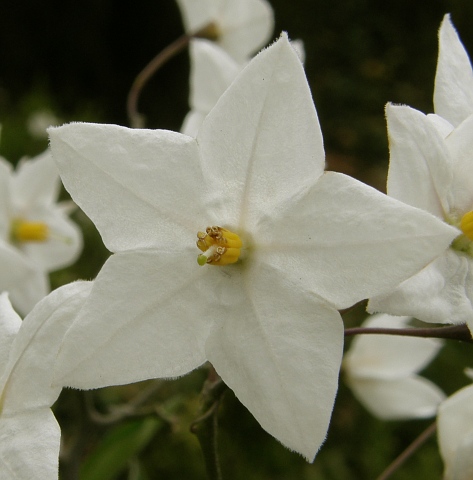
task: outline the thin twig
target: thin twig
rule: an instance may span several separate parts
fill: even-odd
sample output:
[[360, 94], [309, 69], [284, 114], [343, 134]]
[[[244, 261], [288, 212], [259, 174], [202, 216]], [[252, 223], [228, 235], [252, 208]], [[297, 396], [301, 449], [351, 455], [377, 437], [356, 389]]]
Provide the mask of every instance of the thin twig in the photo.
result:
[[140, 94], [146, 84], [156, 71], [164, 65], [170, 59], [185, 49], [193, 37], [192, 35], [184, 34], [165, 48], [149, 62], [141, 72], [136, 77], [130, 89], [127, 100], [127, 112], [130, 124], [134, 128], [142, 128], [144, 123], [143, 117], [138, 111], [137, 107]]
[[386, 480], [394, 473], [416, 452], [436, 431], [436, 422], [434, 422], [417, 437], [377, 478], [376, 480]]
[[358, 327], [345, 329], [345, 336], [350, 336], [362, 334], [379, 334], [407, 336], [430, 338], [437, 338], [457, 340], [470, 343], [473, 343], [473, 340], [469, 329], [466, 324], [461, 324], [445, 327], [421, 328], [372, 328]]

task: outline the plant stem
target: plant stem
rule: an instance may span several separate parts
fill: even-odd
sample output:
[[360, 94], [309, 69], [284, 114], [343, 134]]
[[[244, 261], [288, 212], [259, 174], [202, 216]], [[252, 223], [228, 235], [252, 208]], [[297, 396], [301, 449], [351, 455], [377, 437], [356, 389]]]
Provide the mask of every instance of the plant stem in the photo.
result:
[[165, 48], [148, 63], [145, 67], [136, 77], [130, 89], [127, 99], [127, 113], [130, 124], [133, 128], [143, 128], [144, 124], [143, 116], [138, 111], [137, 106], [140, 94], [145, 85], [158, 69], [162, 67], [166, 62], [186, 48], [193, 36], [193, 35], [184, 34]]
[[223, 393], [226, 391], [227, 387], [212, 367], [202, 390], [202, 405], [201, 409], [202, 415], [193, 422], [190, 428], [191, 432], [197, 436], [202, 450], [209, 480], [222, 480], [222, 476], [219, 459], [217, 438], [218, 430], [218, 410]]
[[394, 473], [424, 444], [436, 431], [436, 422], [434, 422], [417, 437], [377, 478], [376, 480], [386, 480]]
[[473, 343], [473, 340], [469, 329], [466, 324], [459, 324], [446, 327], [420, 328], [372, 328], [358, 327], [345, 329], [345, 336], [350, 336], [362, 334], [380, 334], [406, 336], [436, 338], [448, 339], [461, 341], [469, 343]]

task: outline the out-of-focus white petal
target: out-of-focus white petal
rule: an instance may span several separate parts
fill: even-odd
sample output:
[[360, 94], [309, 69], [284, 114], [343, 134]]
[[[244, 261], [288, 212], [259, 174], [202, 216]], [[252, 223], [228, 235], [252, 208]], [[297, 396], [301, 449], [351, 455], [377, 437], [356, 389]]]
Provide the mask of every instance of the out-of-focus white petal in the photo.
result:
[[438, 441], [441, 455], [445, 465], [445, 480], [468, 480], [472, 478], [473, 438], [473, 384], [463, 388], [448, 398], [440, 405], [437, 419], [438, 427]]
[[215, 105], [220, 97], [236, 77], [243, 67], [227, 54], [224, 50], [214, 43], [206, 40], [196, 39], [191, 42], [190, 49], [191, 68], [190, 85], [191, 89], [190, 94], [190, 104], [191, 108], [207, 114]]
[[383, 380], [379, 378], [372, 378], [352, 377], [348, 375], [347, 381], [354, 394], [367, 409], [378, 418], [385, 420], [402, 420], [418, 418], [429, 418], [436, 414], [438, 406], [445, 397], [444, 393], [432, 382], [422, 377], [416, 375], [398, 379]]
[[34, 410], [18, 413], [11, 416], [5, 415], [0, 416], [0, 470], [2, 480], [24, 480], [28, 479], [57, 480], [58, 476], [58, 459], [60, 444], [60, 429], [54, 416], [49, 408], [40, 408]]
[[253, 54], [266, 45], [271, 38], [274, 26], [273, 12], [269, 3], [265, 0], [223, 0], [223, 7], [220, 12], [217, 22], [222, 32], [217, 42], [239, 62], [245, 61]]
[[10, 228], [11, 200], [10, 196], [11, 192], [11, 173], [12, 169], [9, 163], [0, 156], [0, 240], [8, 240]]
[[448, 201], [453, 182], [452, 162], [445, 144], [444, 139], [433, 124], [423, 113], [406, 106], [396, 106], [388, 104], [386, 110], [390, 151], [390, 162], [387, 187], [388, 195], [408, 204], [432, 213], [443, 220], [451, 209]]
[[[404, 377], [420, 371], [429, 364], [443, 345], [442, 340], [431, 338], [421, 338], [391, 335], [366, 334], [357, 336], [353, 339], [350, 349], [345, 356], [344, 363], [347, 371], [358, 377], [378, 377], [385, 380]], [[362, 326], [368, 328], [406, 328], [410, 317], [396, 317], [388, 315], [376, 315], [363, 322]]]
[[438, 131], [440, 135], [444, 138], [445, 138], [453, 131], [454, 127], [452, 124], [445, 119], [436, 114], [427, 114], [427, 118]]
[[206, 344], [207, 356], [223, 379], [264, 428], [290, 449], [295, 450], [311, 461], [325, 439], [337, 388], [343, 341], [343, 328], [338, 312], [319, 301], [308, 292], [303, 292], [295, 285], [291, 285], [275, 270], [266, 266], [254, 269], [249, 277], [239, 311], [234, 312], [237, 317], [218, 318]]
[[58, 196], [60, 187], [60, 180], [58, 171], [49, 150], [34, 158], [21, 160], [13, 174], [11, 183], [12, 187], [12, 201], [16, 210], [16, 215], [22, 216], [27, 214], [30, 209], [39, 205], [44, 206], [53, 204], [56, 200]]
[[314, 105], [301, 62], [284, 34], [280, 40], [254, 58], [220, 99], [217, 105], [205, 119], [197, 137], [202, 153], [204, 175], [209, 184], [208, 211], [214, 215], [215, 225], [225, 221], [239, 232], [254, 232], [261, 219], [271, 218], [278, 209], [309, 188], [323, 172], [324, 164], [323, 141]]
[[59, 288], [42, 300], [24, 320], [12, 344], [9, 360], [0, 383], [2, 394], [2, 417], [20, 413], [26, 410], [51, 406], [59, 394], [61, 388], [51, 387], [54, 362], [65, 333], [90, 291], [91, 282], [75, 282]]
[[439, 31], [439, 53], [435, 81], [434, 100], [435, 112], [449, 121], [452, 125], [457, 126], [468, 116], [473, 113], [473, 72], [469, 58], [451, 22], [449, 15], [445, 15]]
[[283, 211], [280, 217], [260, 226], [258, 241], [260, 245], [258, 254], [294, 279], [299, 279], [305, 287], [312, 290], [338, 308], [345, 308], [362, 299], [391, 290], [404, 279], [414, 274], [445, 250], [459, 232], [430, 214], [401, 203], [343, 174], [329, 172], [324, 174], [306, 195]]
[[215, 271], [216, 267], [201, 268], [196, 262], [197, 252], [189, 248], [183, 251], [160, 252], [151, 250], [119, 253], [110, 257], [95, 280], [92, 293], [77, 319], [67, 333], [58, 357], [55, 383], [82, 388], [95, 388], [110, 385], [128, 383], [150, 378], [165, 377], [174, 377], [185, 374], [199, 366], [205, 361], [204, 345], [211, 323], [220, 319], [216, 313], [219, 309], [219, 293], [225, 280], [224, 272]]
[[0, 293], [0, 379], [3, 375], [4, 371], [6, 367], [12, 343], [21, 325], [21, 319], [13, 309], [9, 300], [7, 292]]
[[270, 4], [265, 0], [223, 0], [177, 0], [182, 14], [185, 28], [188, 33], [194, 33], [212, 23], [216, 29], [218, 36], [217, 42], [238, 61], [245, 61], [269, 41], [274, 27], [273, 13]]
[[195, 236], [203, 209], [199, 192], [205, 185], [200, 167], [198, 147], [195, 139], [178, 133], [162, 130], [150, 130], [130, 129], [113, 125], [85, 124], [76, 123], [49, 129], [52, 153], [57, 162], [65, 186], [76, 202], [94, 222], [101, 234], [105, 244], [112, 252], [138, 248], [147, 248], [165, 244], [186, 245], [189, 234]]
[[370, 299], [367, 310], [371, 313], [378, 312], [388, 312], [394, 315], [404, 315], [409, 314], [426, 322], [439, 323], [452, 323], [456, 324], [469, 322], [471, 328], [473, 324], [473, 309], [472, 305], [473, 295], [472, 287], [467, 287], [473, 283], [472, 274], [473, 260], [465, 255], [461, 254], [449, 249], [437, 259], [417, 274], [402, 283], [391, 292]]
[[206, 115], [204, 113], [195, 111], [189, 111], [185, 118], [181, 127], [181, 132], [186, 135], [193, 136], [191, 137], [196, 137]]

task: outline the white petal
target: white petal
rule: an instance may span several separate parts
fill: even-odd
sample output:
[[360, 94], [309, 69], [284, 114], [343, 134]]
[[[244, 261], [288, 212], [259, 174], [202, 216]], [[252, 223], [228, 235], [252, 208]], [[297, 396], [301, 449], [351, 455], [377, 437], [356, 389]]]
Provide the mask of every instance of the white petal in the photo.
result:
[[473, 209], [473, 164], [471, 154], [473, 147], [473, 114], [464, 120], [445, 140], [453, 166], [453, 179], [451, 197], [452, 195], [452, 210], [458, 213], [464, 213]]
[[265, 429], [286, 446], [300, 453], [311, 462], [325, 438], [337, 388], [343, 341], [343, 328], [338, 312], [320, 302], [309, 293], [300, 291], [299, 287], [289, 282], [278, 272], [266, 266], [259, 271], [248, 272], [248, 283], [239, 308], [216, 322], [206, 345], [207, 356], [225, 382]]
[[453, 131], [454, 127], [448, 121], [436, 114], [427, 114], [427, 118], [434, 126], [438, 131], [443, 138], [445, 138]]
[[215, 105], [220, 97], [236, 77], [242, 68], [239, 64], [222, 49], [212, 42], [205, 40], [192, 40], [190, 47], [191, 71], [190, 84], [191, 88], [190, 97], [190, 104], [192, 108], [201, 112], [208, 114]]
[[448, 201], [453, 179], [451, 160], [443, 138], [430, 119], [422, 113], [409, 107], [388, 105], [386, 109], [390, 150], [390, 163], [388, 177], [387, 191], [389, 195], [408, 204], [427, 211], [439, 217], [444, 219], [450, 210]]
[[191, 34], [213, 21], [216, 15], [221, 2], [217, 0], [176, 0], [181, 12], [186, 32]]
[[0, 239], [8, 240], [10, 230], [11, 214], [11, 191], [10, 187], [12, 167], [7, 161], [0, 157]]
[[257, 255], [279, 269], [339, 308], [345, 308], [362, 299], [388, 291], [417, 272], [445, 250], [458, 232], [432, 215], [399, 202], [343, 174], [329, 172], [324, 174], [309, 192], [280, 213], [280, 217], [261, 225], [255, 236]]
[[57, 480], [58, 476], [58, 459], [60, 444], [60, 428], [49, 407], [19, 413], [11, 416], [1, 415], [0, 420], [0, 468], [2, 480], [24, 480], [28, 479]]
[[449, 15], [445, 15], [439, 33], [439, 52], [435, 82], [434, 99], [435, 112], [446, 119], [455, 126], [461, 123], [468, 115], [473, 114], [473, 73], [469, 58], [451, 22]]
[[391, 380], [387, 380], [353, 377], [347, 377], [347, 382], [357, 398], [374, 416], [384, 420], [400, 420], [431, 417], [436, 414], [438, 405], [445, 397], [442, 391], [434, 384], [425, 378], [416, 376]]
[[[372, 377], [386, 380], [404, 377], [420, 371], [429, 364], [436, 355], [443, 344], [442, 340], [431, 338], [419, 338], [402, 336], [365, 334], [367, 335], [358, 335], [353, 340], [351, 346], [344, 359], [344, 366], [351, 376], [364, 377]], [[362, 327], [375, 328], [406, 328], [410, 317], [395, 317], [388, 315], [375, 315], [363, 323]]]
[[20, 329], [13, 342], [8, 364], [5, 370], [5, 374], [0, 383], [3, 388], [3, 404], [2, 415], [10, 414], [33, 408], [51, 406], [56, 399], [60, 392], [60, 388], [51, 387], [53, 365], [65, 333], [90, 291], [91, 286], [90, 282], [76, 282], [61, 287], [53, 292], [38, 304], [30, 314], [24, 319]]
[[[473, 384], [461, 389], [442, 403], [439, 408], [438, 417], [438, 441], [441, 455], [445, 464], [446, 470], [446, 479], [451, 480], [468, 480], [472, 476], [467, 474], [471, 468], [473, 424]], [[464, 471], [462, 476], [461, 468], [458, 476], [453, 474], [458, 467], [465, 463], [469, 465], [469, 469]]]
[[167, 244], [185, 245], [189, 234], [194, 235], [201, 226], [198, 221], [203, 217], [200, 190], [205, 187], [200, 166], [198, 147], [195, 139], [178, 133], [161, 130], [148, 130], [130, 129], [113, 125], [86, 124], [77, 123], [49, 129], [52, 153], [58, 165], [65, 186], [75, 201], [95, 223], [107, 247], [113, 251]]
[[32, 159], [22, 160], [13, 175], [12, 180], [12, 188], [13, 202], [17, 210], [16, 214], [26, 214], [34, 205], [51, 205], [57, 198], [59, 194], [60, 184], [59, 173], [49, 150]]
[[445, 473], [445, 480], [471, 480], [473, 477], [473, 431], [466, 435], [465, 435], [461, 444], [457, 449], [454, 462]]
[[190, 111], [186, 116], [181, 127], [181, 133], [189, 136], [196, 137], [205, 117], [205, 114], [195, 111]]
[[468, 322], [473, 326], [473, 309], [472, 305], [473, 293], [471, 285], [473, 281], [472, 270], [472, 260], [465, 255], [457, 253], [449, 249], [441, 256], [417, 274], [399, 285], [393, 292], [370, 299], [368, 306], [368, 312], [384, 312], [396, 315], [411, 315], [425, 322], [440, 323], [452, 323], [456, 324]]
[[37, 303], [45, 297], [50, 290], [50, 287], [48, 275], [41, 269], [35, 267], [27, 274], [23, 281], [10, 286], [8, 289], [11, 301], [16, 311], [23, 317], [29, 313]]
[[213, 213], [218, 226], [224, 219], [239, 232], [252, 232], [262, 217], [270, 217], [297, 194], [312, 185], [324, 170], [324, 155], [322, 137], [316, 113], [301, 62], [286, 37], [282, 36], [280, 40], [254, 58], [220, 99], [217, 105], [205, 119], [197, 138], [202, 150], [204, 174], [209, 183], [208, 211]]
[[180, 376], [192, 370], [205, 362], [204, 344], [211, 323], [218, 320], [213, 305], [217, 303], [223, 272], [214, 271], [218, 267], [200, 267], [196, 262], [197, 252], [188, 249], [182, 252], [135, 251], [116, 254], [109, 258], [96, 279], [89, 300], [68, 332], [59, 355], [56, 378], [58, 383], [79, 388], [95, 388], [109, 385], [129, 383], [151, 378]]
[[0, 293], [0, 379], [3, 374], [6, 367], [12, 343], [21, 325], [21, 319], [13, 309], [9, 300], [6, 292]]
[[273, 12], [269, 3], [265, 0], [223, 0], [223, 6], [218, 21], [222, 34], [217, 42], [237, 60], [241, 62], [247, 60], [249, 56], [253, 54], [264, 46], [270, 39], [273, 32], [274, 25]]

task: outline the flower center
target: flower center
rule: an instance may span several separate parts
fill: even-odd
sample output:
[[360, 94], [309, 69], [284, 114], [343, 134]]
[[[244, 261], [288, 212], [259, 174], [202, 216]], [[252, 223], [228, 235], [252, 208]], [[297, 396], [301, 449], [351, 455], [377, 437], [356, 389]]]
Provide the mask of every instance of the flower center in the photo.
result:
[[451, 247], [456, 250], [463, 252], [473, 257], [473, 211], [469, 211], [463, 215], [459, 220], [459, 217], [453, 216], [446, 221], [456, 227], [460, 229], [462, 233], [458, 237], [453, 240]]
[[463, 215], [461, 219], [460, 224], [460, 228], [465, 236], [471, 241], [473, 241], [473, 211], [470, 211]]
[[45, 223], [41, 222], [32, 222], [18, 218], [18, 219], [13, 220], [11, 227], [11, 236], [13, 241], [18, 242], [43, 242], [49, 239], [49, 228]]
[[238, 235], [223, 228], [217, 226], [207, 227], [205, 232], [197, 232], [197, 246], [203, 253], [198, 256], [197, 260], [198, 264], [202, 266], [208, 264], [221, 266], [237, 262], [239, 258], [242, 245], [242, 241]]

